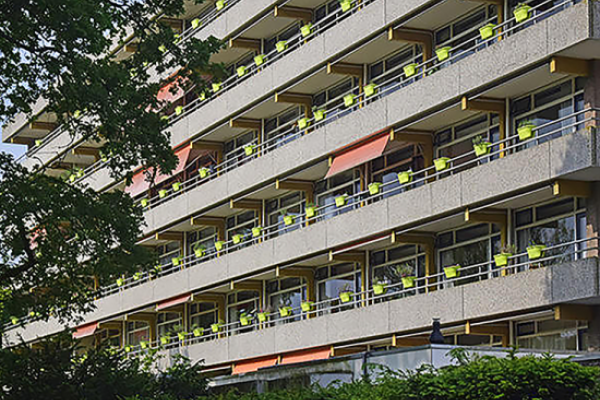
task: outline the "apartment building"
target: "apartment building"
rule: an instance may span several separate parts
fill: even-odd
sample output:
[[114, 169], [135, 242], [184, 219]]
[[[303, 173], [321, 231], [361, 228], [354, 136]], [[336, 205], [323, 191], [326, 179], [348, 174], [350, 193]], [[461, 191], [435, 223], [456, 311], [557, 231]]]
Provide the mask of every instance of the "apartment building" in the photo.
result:
[[[203, 361], [213, 375], [230, 376], [305, 362], [428, 344], [432, 319], [439, 317], [446, 345], [503, 347], [583, 353], [600, 349], [600, 277], [597, 240], [600, 221], [600, 158], [597, 127], [600, 98], [600, 5], [594, 1], [536, 0], [519, 3], [513, 0], [221, 0], [191, 7], [182, 19], [172, 21], [184, 38], [218, 36], [228, 44], [213, 59], [228, 64], [229, 78], [213, 83], [210, 91], [173, 94], [168, 126], [179, 164], [172, 176], [161, 176], [150, 186], [139, 168], [130, 187], [111, 179], [106, 167], [111, 161], [98, 153], [97, 144], [71, 139], [37, 103], [37, 121], [28, 124], [25, 115], [3, 131], [3, 141], [30, 146], [22, 162], [28, 166], [47, 165], [49, 174], [69, 174], [73, 185], [87, 185], [99, 191], [125, 190], [144, 208], [146, 227], [139, 243], [155, 248], [161, 259], [155, 270], [122, 277], [97, 289], [96, 308], [73, 333], [85, 346], [114, 345], [134, 354], [153, 348]], [[57, 321], [31, 321], [24, 327], [11, 329], [5, 339], [8, 343], [19, 335], [32, 342], [63, 329]], [[116, 54], [125, 58], [134, 50], [125, 44]]]

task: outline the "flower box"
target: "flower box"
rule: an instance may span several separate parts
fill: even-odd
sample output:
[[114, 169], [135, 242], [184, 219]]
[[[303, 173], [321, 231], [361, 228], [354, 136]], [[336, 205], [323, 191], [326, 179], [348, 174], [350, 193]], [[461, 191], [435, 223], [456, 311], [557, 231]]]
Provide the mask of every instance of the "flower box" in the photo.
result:
[[176, 107], [175, 108], [175, 114], [177, 115], [181, 115], [183, 112], [183, 106], [178, 106]]
[[164, 45], [160, 45], [158, 48], [158, 50], [162, 53], [166, 53], [167, 49]]
[[288, 47], [287, 41], [283, 40], [276, 43], [276, 48], [278, 53], [280, 53], [286, 50]]
[[517, 129], [518, 135], [520, 140], [523, 141], [527, 140], [533, 137], [534, 132], [533, 131], [536, 125], [532, 124], [524, 124]]
[[365, 97], [370, 97], [376, 94], [377, 94], [377, 85], [373, 83], [372, 83], [365, 86], [364, 85], [364, 89]]
[[532, 260], [538, 259], [544, 256], [544, 254], [546, 247], [545, 245], [533, 245], [528, 247], [527, 248], [528, 259]]
[[216, 4], [216, 8], [217, 10], [221, 10], [225, 7], [226, 3], [226, 0], [217, 0], [215, 4]]
[[11, 319], [11, 323], [14, 325], [17, 325], [19, 323], [19, 319], [18, 318], [13, 316], [14, 317], [9, 318]]
[[133, 348], [131, 347], [133, 346], [127, 345], [124, 348], [125, 352], [127, 353], [131, 352]]
[[179, 341], [184, 341], [187, 335], [187, 333], [185, 332], [179, 332], [177, 333]]
[[123, 286], [124, 283], [124, 279], [122, 278], [118, 278], [116, 281], [117, 286], [119, 287]]
[[234, 244], [240, 244], [242, 242], [243, 236], [240, 234], [235, 234], [237, 235], [233, 235], [232, 239]]
[[442, 157], [435, 160], [434, 161], [435, 170], [439, 172], [442, 171], [443, 171], [449, 168], [449, 163], [450, 158], [446, 157]]
[[217, 333], [221, 331], [223, 325], [220, 323], [214, 323], [216, 324], [211, 324], [211, 330], [213, 333]]
[[201, 22], [199, 18], [195, 18], [195, 19], [191, 21], [192, 30], [193, 29], [197, 29], [201, 24]]
[[171, 340], [170, 336], [166, 335], [168, 336], [164, 336], [160, 337], [160, 342], [162, 345], [166, 345], [169, 344], [170, 340]]
[[263, 323], [267, 321], [268, 317], [266, 312], [261, 312], [257, 314], [257, 315], [259, 322]]
[[298, 125], [299, 129], [306, 129], [310, 124], [310, 119], [308, 118], [303, 118], [299, 120], [298, 121]]
[[438, 59], [438, 61], [442, 61], [447, 60], [450, 56], [450, 52], [452, 48], [450, 46], [446, 46], [436, 50], [436, 54]]
[[375, 295], [382, 295], [386, 293], [387, 289], [386, 285], [384, 284], [374, 284], [373, 286], [373, 290]]
[[344, 96], [344, 104], [346, 107], [350, 107], [356, 104], [356, 95], [352, 94], [347, 94], [349, 95]]
[[305, 208], [306, 216], [308, 218], [312, 218], [316, 216], [316, 211], [317, 211], [315, 206], [309, 206]]
[[345, 206], [347, 202], [347, 199], [348, 195], [346, 194], [338, 196], [335, 199], [335, 203], [338, 208], [341, 207]]
[[221, 251], [223, 249], [225, 242], [223, 241], [216, 241], [215, 244], [215, 248], [217, 251]]
[[202, 92], [199, 96], [199, 100], [202, 101], [206, 100], [206, 92]]
[[176, 182], [174, 183], [173, 183], [172, 187], [174, 192], [175, 192], [179, 191], [181, 187], [181, 183], [180, 182]]
[[416, 74], [418, 65], [419, 64], [413, 63], [403, 67], [403, 70], [406, 77], [410, 77]]
[[241, 66], [237, 68], [237, 73], [238, 77], [242, 77], [247, 74], [247, 67], [245, 66]]
[[326, 115], [326, 114], [325, 110], [315, 110], [314, 113], [314, 117], [317, 122], [322, 120], [325, 119]]
[[140, 347], [143, 349], [147, 349], [148, 347], [148, 342], [146, 341], [141, 341], [140, 343]]
[[347, 303], [351, 301], [353, 296], [353, 293], [351, 292], [343, 292], [339, 294], [340, 301], [343, 303]]
[[353, 6], [352, 0], [340, 0], [340, 5], [343, 12], [345, 12], [351, 9]]
[[265, 61], [265, 55], [261, 54], [254, 57], [254, 60], [255, 64], [257, 67], [263, 65]]
[[292, 307], [287, 306], [285, 307], [281, 307], [279, 308], [280, 316], [283, 317], [288, 317], [292, 315]]
[[285, 215], [284, 218], [284, 223], [287, 227], [288, 226], [293, 224], [295, 219], [293, 215]]
[[517, 23], [520, 23], [528, 19], [529, 20], [531, 7], [525, 4], [520, 4], [513, 12], [514, 16]]
[[494, 31], [497, 25], [490, 23], [479, 29], [480, 36], [482, 40], [486, 40], [494, 36]]
[[163, 198], [166, 197], [167, 193], [167, 190], [166, 189], [163, 189], [159, 190], [159, 198]]
[[490, 142], [480, 142], [482, 143], [474, 144], [473, 146], [476, 156], [479, 157], [489, 154], [491, 147], [490, 148], [491, 144]]
[[452, 266], [444, 267], [444, 273], [447, 279], [455, 278], [459, 276], [460, 276], [460, 265], [456, 265]]
[[303, 312], [309, 312], [314, 310], [314, 302], [310, 301], [306, 301], [301, 303], [301, 307]]
[[400, 184], [406, 184], [412, 182], [413, 178], [413, 172], [411, 171], [404, 171], [399, 173], [398, 174], [398, 179]]
[[195, 328], [194, 330], [193, 328], [193, 333], [194, 337], [200, 337], [204, 335], [204, 329], [202, 328]]
[[213, 93], [217, 93], [220, 89], [221, 91], [222, 83], [218, 82], [220, 83], [212, 83], [212, 85], [211, 85]]
[[408, 276], [406, 277], [402, 277], [401, 280], [404, 288], [412, 288], [416, 285], [415, 284], [416, 277], [412, 276]]
[[205, 256], [206, 252], [205, 248], [201, 247], [199, 247], [194, 249], [194, 253], [197, 258], [201, 258]]
[[240, 317], [240, 322], [242, 326], [247, 326], [251, 324], [252, 320], [252, 316], [248, 315], [243, 315], [241, 316]]
[[495, 266], [499, 267], [503, 267], [508, 265], [509, 257], [513, 256], [512, 255], [511, 253], [502, 253], [494, 255]]
[[244, 151], [246, 155], [246, 156], [250, 156], [254, 153], [255, 149], [255, 145], [248, 145], [244, 147]]
[[257, 227], [252, 228], [252, 236], [255, 237], [259, 237], [261, 234], [263, 228], [259, 226]]
[[210, 173], [210, 169], [206, 168], [200, 168], [198, 171], [201, 178], [202, 179], [206, 178]]
[[76, 173], [77, 178], [81, 178], [85, 175], [85, 171], [82, 169], [78, 169]]
[[174, 266], [178, 266], [180, 265], [182, 260], [181, 257], [175, 257], [171, 259], [173, 267]]
[[40, 147], [43, 143], [43, 140], [42, 139], [39, 139], [35, 140], [35, 145], [36, 147]]
[[142, 199], [140, 203], [142, 207], [147, 207], [149, 204], [149, 200], [145, 198], [143, 199]]
[[69, 177], [69, 181], [72, 183], [75, 182], [76, 178], [76, 175], [75, 174], [71, 174]]
[[303, 37], [306, 37], [310, 35], [313, 31], [313, 24], [311, 23], [307, 23], [309, 24], [306, 24], [301, 27], [301, 33]]
[[370, 195], [375, 195], [379, 193], [380, 192], [380, 188], [382, 184], [382, 183], [377, 182], [373, 182], [368, 185], [368, 188]]
[[142, 272], [136, 272], [133, 276], [133, 280], [136, 281], [140, 280], [142, 277]]

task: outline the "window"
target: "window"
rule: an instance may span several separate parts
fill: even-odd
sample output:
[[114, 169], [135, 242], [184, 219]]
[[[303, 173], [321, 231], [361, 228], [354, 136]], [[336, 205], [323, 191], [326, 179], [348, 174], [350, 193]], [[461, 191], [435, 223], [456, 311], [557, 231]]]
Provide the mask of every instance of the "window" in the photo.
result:
[[[586, 238], [586, 221], [585, 204], [578, 201], [574, 198], [570, 198], [521, 209], [515, 211], [516, 243], [519, 253], [525, 252], [529, 244], [542, 244], [550, 247], [563, 243], [567, 243]], [[583, 257], [583, 253], [573, 254], [575, 250], [579, 251], [585, 249], [585, 243], [574, 245], [569, 245], [546, 251], [545, 257], [560, 256], [544, 262], [544, 264], [561, 263]], [[527, 263], [527, 256], [522, 256], [518, 263]], [[521, 270], [527, 267], [523, 266]]]
[[247, 239], [251, 237], [251, 231], [254, 226], [260, 225], [257, 217], [255, 211], [245, 211], [235, 215], [227, 218], [226, 221], [227, 241], [231, 241], [234, 235], [242, 235], [243, 239]]
[[217, 238], [216, 228], [212, 227], [207, 228], [193, 232], [187, 233], [187, 254], [194, 254], [194, 250], [196, 246], [200, 247], [203, 246], [207, 249], [211, 249], [214, 245]]
[[[335, 197], [345, 194], [350, 196], [356, 193], [360, 192], [360, 174], [358, 170], [354, 169], [336, 175], [330, 178], [320, 181], [315, 184], [315, 191], [316, 203], [319, 208], [320, 219], [327, 219], [345, 212], [350, 211], [354, 207], [348, 207], [342, 210], [336, 210]], [[357, 203], [357, 199], [353, 198], [348, 200], [348, 204]]]
[[198, 328], [209, 329], [211, 325], [218, 322], [218, 310], [215, 303], [209, 302], [203, 302], [199, 303], [194, 303], [190, 304], [190, 325], [192, 330]]
[[404, 66], [414, 62], [421, 62], [420, 57], [422, 53], [421, 46], [419, 45], [408, 45], [398, 52], [387, 57], [368, 66], [368, 82], [380, 85], [380, 91], [383, 91], [394, 86], [403, 79], [404, 73], [403, 68]]
[[103, 346], [106, 346], [116, 348], [121, 348], [121, 329], [103, 329], [95, 335], [96, 340]]
[[289, 137], [295, 135], [298, 131], [298, 127], [294, 123], [304, 115], [303, 107], [293, 107], [278, 115], [267, 120], [264, 125], [264, 130], [267, 140], [265, 151], [271, 151], [271, 150], [287, 143], [291, 140]]
[[329, 16], [327, 19], [328, 22], [333, 20], [333, 17], [341, 7], [340, 6], [339, 0], [333, 0], [316, 8], [314, 12], [314, 21], [317, 22], [321, 21]]
[[160, 265], [168, 265], [172, 264], [172, 259], [181, 256], [180, 241], [173, 241], [166, 244], [157, 246], [157, 251]]
[[362, 283], [359, 264], [351, 263], [345, 263], [321, 267], [315, 271], [315, 281], [317, 289], [317, 301], [322, 302], [328, 300], [333, 300], [319, 305], [319, 309], [328, 309], [322, 313], [336, 312], [345, 309], [354, 307], [355, 305], [340, 307], [335, 307], [340, 305], [339, 296], [342, 291], [350, 291], [354, 293], [361, 291]]
[[150, 323], [143, 321], [132, 321], [127, 323], [127, 342], [129, 345], [136, 346], [140, 344], [143, 341], [150, 342]]
[[234, 62], [228, 65], [226, 69], [228, 77], [229, 76], [236, 75], [237, 77], [237, 68], [241, 66], [246, 66], [246, 67], [254, 64], [254, 53], [251, 53], [246, 55]]
[[302, 278], [289, 277], [268, 282], [267, 287], [268, 304], [270, 304], [274, 312], [279, 312], [279, 308], [284, 307], [290, 307], [295, 309], [294, 317], [280, 322], [283, 323], [300, 320], [300, 317], [298, 311], [303, 301], [307, 299], [306, 288], [306, 281]]
[[[385, 282], [392, 286], [401, 283], [401, 275], [395, 271], [400, 265], [408, 266], [413, 269], [415, 277], [423, 277], [426, 275], [425, 266], [425, 257], [424, 250], [419, 245], [400, 245], [388, 249], [373, 251], [369, 253], [369, 263], [372, 273], [373, 282], [376, 280]], [[391, 291], [398, 291], [403, 290], [401, 286], [388, 289]], [[424, 286], [424, 281], [416, 281], [417, 286]]]
[[241, 165], [251, 159], [251, 158], [245, 155], [244, 146], [251, 144], [256, 144], [258, 136], [257, 132], [252, 131], [243, 134], [225, 143], [224, 148], [224, 159], [230, 163], [235, 159], [239, 165]]
[[[238, 322], [239, 318], [242, 313], [256, 314], [259, 309], [259, 292], [255, 291], [237, 291], [228, 295], [227, 306], [227, 322], [230, 323]], [[238, 332], [243, 332], [254, 329], [252, 327], [246, 328], [245, 326], [242, 330], [238, 330]]]
[[587, 350], [587, 346], [584, 342], [583, 337], [587, 326], [587, 322], [577, 321], [557, 321], [553, 319], [539, 321], [517, 322], [515, 327], [517, 347], [527, 349], [574, 351], [580, 350], [582, 351]]
[[159, 312], [157, 315], [157, 333], [159, 338], [167, 335], [174, 336], [177, 332], [177, 328], [182, 326], [182, 316], [180, 312]]
[[371, 182], [378, 182], [388, 185], [383, 188], [384, 193], [383, 198], [388, 197], [400, 193], [403, 189], [397, 189], [400, 185], [397, 175], [400, 172], [409, 170], [417, 171], [424, 168], [424, 160], [417, 146], [409, 145], [375, 159], [369, 163], [369, 168], [372, 177]]
[[276, 35], [269, 38], [264, 41], [264, 53], [267, 54], [276, 51], [276, 44], [280, 41], [286, 41], [291, 39], [291, 38], [300, 34], [300, 27], [302, 26], [302, 22], [296, 21], [291, 25]]
[[313, 107], [320, 109], [325, 109], [329, 110], [326, 115], [327, 118], [331, 118], [336, 115], [343, 116], [345, 113], [343, 109], [344, 101], [343, 97], [351, 91], [355, 94], [358, 94], [359, 86], [359, 82], [357, 78], [349, 78], [337, 84], [314, 95], [313, 96]]
[[304, 192], [294, 192], [294, 193], [286, 195], [268, 202], [266, 207], [267, 219], [269, 227], [266, 231], [274, 237], [279, 235], [281, 233], [286, 233], [293, 230], [299, 229], [300, 225], [296, 224], [287, 228], [284, 222], [284, 217], [282, 212], [285, 212], [289, 215], [298, 216], [302, 214], [304, 209], [303, 205], [304, 201]]

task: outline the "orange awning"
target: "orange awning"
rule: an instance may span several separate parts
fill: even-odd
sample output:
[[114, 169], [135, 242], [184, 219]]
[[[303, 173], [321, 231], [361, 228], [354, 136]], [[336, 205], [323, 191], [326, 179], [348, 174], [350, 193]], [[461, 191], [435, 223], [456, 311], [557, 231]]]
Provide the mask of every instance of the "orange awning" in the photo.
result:
[[[155, 184], [159, 184], [164, 181], [181, 172], [185, 169], [189, 162], [194, 160], [197, 156], [203, 152], [202, 150], [192, 150], [190, 145], [188, 145], [183, 148], [175, 151], [175, 154], [179, 160], [177, 167], [168, 175], [158, 173], [155, 179]], [[130, 194], [133, 198], [145, 191], [150, 187], [150, 183], [146, 179], [143, 169], [135, 174], [132, 179], [132, 184], [125, 188], [125, 192]]]
[[331, 354], [331, 349], [328, 347], [321, 348], [304, 350], [284, 355], [280, 364], [292, 364], [310, 361], [317, 360], [321, 360], [330, 358]]
[[[181, 78], [177, 78], [172, 82], [162, 87], [159, 91], [157, 95], [157, 99], [161, 101], [175, 102], [181, 98], [185, 95], [185, 91], [179, 86], [186, 82]], [[177, 88], [173, 93], [172, 88]]]
[[191, 298], [191, 294], [186, 294], [157, 303], [156, 310], [158, 311], [162, 310], [178, 305], [188, 302]]
[[355, 167], [378, 157], [382, 155], [386, 147], [389, 140], [389, 134], [384, 134], [368, 141], [350, 148], [335, 157], [325, 178], [327, 178]]
[[88, 324], [78, 327], [74, 333], [73, 331], [73, 338], [75, 339], [79, 339], [93, 335], [95, 333], [99, 326], [99, 325], [98, 321], [93, 323]]
[[239, 362], [235, 364], [233, 368], [232, 375], [240, 374], [245, 373], [256, 371], [261, 368], [269, 367], [277, 365], [278, 357], [276, 356], [272, 356], [264, 358], [248, 360]]

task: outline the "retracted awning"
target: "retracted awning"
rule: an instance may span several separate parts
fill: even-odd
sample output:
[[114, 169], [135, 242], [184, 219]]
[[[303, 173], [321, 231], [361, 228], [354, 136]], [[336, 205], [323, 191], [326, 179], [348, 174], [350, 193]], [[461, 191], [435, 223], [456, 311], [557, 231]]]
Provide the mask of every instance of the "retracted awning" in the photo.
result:
[[191, 294], [186, 294], [173, 298], [157, 303], [156, 310], [159, 311], [188, 302], [191, 298]]
[[[181, 98], [185, 95], [185, 91], [181, 87], [185, 82], [184, 78], [179, 78], [174, 79], [175, 80], [164, 86], [160, 89], [157, 95], [157, 99], [161, 101], [175, 102]], [[176, 88], [175, 90], [172, 88]]]
[[326, 178], [330, 178], [330, 177], [365, 163], [382, 155], [389, 141], [389, 134], [378, 135], [378, 136], [364, 143], [354, 146], [334, 157], [333, 163], [332, 163], [326, 176]]
[[299, 351], [284, 355], [281, 360], [280, 364], [292, 364], [311, 361], [327, 359], [331, 357], [331, 349], [328, 347], [321, 348], [313, 349]]
[[93, 335], [99, 327], [99, 323], [97, 322], [92, 322], [94, 323], [87, 324], [76, 328], [75, 332], [73, 332], [73, 338], [75, 339], [79, 339]]
[[236, 363], [233, 368], [232, 375], [234, 375], [256, 371], [261, 368], [269, 367], [277, 365], [278, 357], [276, 356], [272, 356], [270, 357], [262, 358], [243, 361]]

